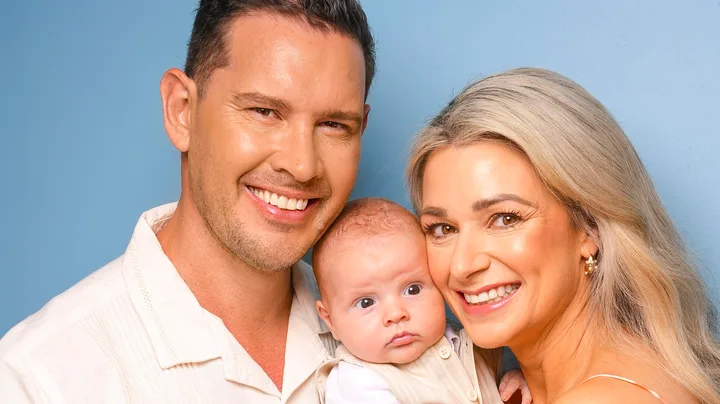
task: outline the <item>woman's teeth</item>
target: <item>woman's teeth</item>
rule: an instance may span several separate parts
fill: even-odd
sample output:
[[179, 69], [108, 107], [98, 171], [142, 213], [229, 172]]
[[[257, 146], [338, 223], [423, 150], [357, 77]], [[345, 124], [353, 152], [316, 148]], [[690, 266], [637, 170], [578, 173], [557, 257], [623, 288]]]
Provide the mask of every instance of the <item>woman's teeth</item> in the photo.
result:
[[284, 210], [303, 210], [307, 207], [309, 200], [305, 199], [297, 199], [291, 198], [264, 190], [248, 186], [248, 189], [252, 192], [259, 198], [265, 202]]
[[521, 286], [518, 284], [512, 284], [510, 285], [504, 285], [488, 291], [483, 292], [479, 294], [475, 295], [464, 293], [464, 297], [466, 301], [470, 304], [482, 304], [490, 302], [497, 302], [509, 296], [517, 290]]

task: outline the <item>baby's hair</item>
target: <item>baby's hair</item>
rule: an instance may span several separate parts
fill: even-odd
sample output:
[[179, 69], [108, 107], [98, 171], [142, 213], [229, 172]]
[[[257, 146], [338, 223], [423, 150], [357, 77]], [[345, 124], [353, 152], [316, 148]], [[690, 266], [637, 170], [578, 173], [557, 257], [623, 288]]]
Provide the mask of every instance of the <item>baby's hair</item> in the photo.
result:
[[418, 220], [410, 211], [398, 204], [389, 200], [381, 198], [362, 198], [351, 201], [347, 204], [333, 223], [315, 245], [313, 250], [312, 259], [313, 268], [321, 294], [323, 290], [323, 272], [327, 270], [327, 263], [323, 259], [334, 247], [338, 247], [343, 239], [354, 237], [369, 237], [392, 233], [422, 234], [422, 229]]

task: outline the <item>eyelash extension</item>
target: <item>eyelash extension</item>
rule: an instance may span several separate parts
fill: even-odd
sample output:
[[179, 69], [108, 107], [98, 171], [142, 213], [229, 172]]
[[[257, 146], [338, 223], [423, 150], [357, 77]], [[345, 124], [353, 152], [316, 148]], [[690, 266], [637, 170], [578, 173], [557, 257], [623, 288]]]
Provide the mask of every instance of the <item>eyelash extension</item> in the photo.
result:
[[423, 230], [426, 234], [431, 232], [432, 229], [437, 226], [444, 224], [441, 222], [432, 222], [422, 226]]
[[[508, 210], [510, 211], [505, 211], [496, 213], [491, 216], [490, 219], [489, 224], [495, 223], [494, 222], [494, 221], [501, 217], [506, 216], [512, 216], [517, 217], [518, 221], [519, 222], [523, 220], [524, 220], [519, 211], [517, 210]], [[516, 225], [508, 225], [508, 227], [513, 227]]]
[[[496, 213], [491, 216], [488, 224], [492, 224], [497, 218], [505, 216], [513, 216], [518, 218], [518, 222], [524, 220], [523, 216], [520, 214], [519, 210], [513, 209], [512, 210], [504, 211]], [[443, 225], [448, 225], [444, 222], [437, 221], [431, 222], [426, 224], [422, 226], [422, 228], [425, 234], [431, 234], [433, 229], [438, 226]], [[507, 227], [514, 227], [514, 225], [511, 225]]]

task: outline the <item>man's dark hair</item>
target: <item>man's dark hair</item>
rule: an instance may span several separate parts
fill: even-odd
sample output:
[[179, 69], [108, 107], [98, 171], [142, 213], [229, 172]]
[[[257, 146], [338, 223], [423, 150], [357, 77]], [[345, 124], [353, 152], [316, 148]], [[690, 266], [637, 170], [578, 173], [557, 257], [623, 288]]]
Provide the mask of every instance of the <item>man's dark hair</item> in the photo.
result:
[[290, 18], [302, 20], [313, 28], [325, 32], [335, 31], [358, 41], [362, 48], [364, 54], [366, 75], [365, 80], [366, 85], [365, 94], [366, 99], [375, 73], [375, 44], [365, 14], [357, 0], [200, 0], [195, 19], [189, 44], [185, 68], [185, 73], [197, 83], [199, 93], [202, 94], [204, 85], [214, 69], [226, 66], [229, 62], [228, 52], [225, 40], [229, 27], [236, 18], [255, 12], [267, 12]]

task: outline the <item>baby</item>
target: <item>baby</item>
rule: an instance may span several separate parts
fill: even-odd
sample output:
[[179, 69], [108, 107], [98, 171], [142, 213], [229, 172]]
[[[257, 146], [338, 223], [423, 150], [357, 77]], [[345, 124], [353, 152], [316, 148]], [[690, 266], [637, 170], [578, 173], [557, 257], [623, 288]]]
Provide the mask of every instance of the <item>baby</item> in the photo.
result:
[[[336, 339], [342, 342], [336, 352], [336, 358], [320, 367], [317, 372], [321, 401], [327, 403], [466, 403], [481, 402], [485, 404], [502, 403], [496, 382], [502, 356], [499, 350], [483, 350], [474, 346], [465, 332], [446, 327], [446, 319], [442, 295], [433, 283], [428, 270], [424, 235], [416, 218], [403, 207], [387, 200], [372, 198], [350, 202], [314, 248], [312, 261], [321, 296], [315, 307]], [[522, 373], [513, 370], [505, 375], [501, 384], [506, 400], [518, 388], [523, 387], [523, 403], [531, 401]]]

